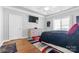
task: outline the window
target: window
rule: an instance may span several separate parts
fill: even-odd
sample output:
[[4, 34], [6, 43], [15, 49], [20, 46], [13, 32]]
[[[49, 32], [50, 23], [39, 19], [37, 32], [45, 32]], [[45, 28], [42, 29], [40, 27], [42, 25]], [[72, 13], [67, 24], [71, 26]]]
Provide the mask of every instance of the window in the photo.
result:
[[55, 19], [53, 21], [53, 30], [66, 30], [66, 32], [69, 28], [70, 24], [70, 17], [63, 17], [65, 18]]
[[60, 20], [54, 20], [53, 23], [53, 29], [56, 30], [60, 30], [61, 26], [60, 28]]
[[61, 24], [62, 28], [61, 26], [62, 30], [68, 30], [70, 25], [70, 18], [68, 17], [64, 18], [62, 18], [61, 23], [62, 21], [62, 26]]

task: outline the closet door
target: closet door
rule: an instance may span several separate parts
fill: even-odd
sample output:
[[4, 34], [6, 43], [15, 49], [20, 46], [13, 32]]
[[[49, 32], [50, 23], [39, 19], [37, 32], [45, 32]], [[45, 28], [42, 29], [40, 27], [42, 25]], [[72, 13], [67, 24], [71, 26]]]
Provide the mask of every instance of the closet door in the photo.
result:
[[9, 14], [9, 39], [15, 39], [22, 38], [22, 25], [23, 17], [19, 15], [11, 14]]

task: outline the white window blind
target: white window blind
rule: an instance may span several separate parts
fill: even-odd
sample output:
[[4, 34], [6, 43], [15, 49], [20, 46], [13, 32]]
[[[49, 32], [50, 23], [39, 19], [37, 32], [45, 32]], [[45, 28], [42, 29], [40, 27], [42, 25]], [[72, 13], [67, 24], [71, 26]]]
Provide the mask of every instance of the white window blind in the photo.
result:
[[70, 25], [70, 17], [62, 17], [64, 18], [54, 19], [53, 22], [53, 30], [66, 30], [67, 31], [69, 29]]
[[68, 30], [70, 25], [70, 17], [64, 17], [66, 18], [62, 18], [61, 23], [62, 21], [62, 25], [61, 29], [64, 30]]
[[60, 30], [61, 26], [60, 28], [60, 22], [62, 22], [58, 19], [56, 20], [54, 20], [53, 23], [53, 29], [56, 30]]

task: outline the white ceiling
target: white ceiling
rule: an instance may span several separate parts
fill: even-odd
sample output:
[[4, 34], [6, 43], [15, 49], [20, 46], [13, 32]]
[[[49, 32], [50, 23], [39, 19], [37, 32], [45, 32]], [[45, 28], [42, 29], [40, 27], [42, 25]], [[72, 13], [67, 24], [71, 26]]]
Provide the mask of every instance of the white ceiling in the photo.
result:
[[[54, 14], [61, 11], [66, 10], [73, 8], [73, 6], [19, 6], [19, 8], [20, 8], [32, 11], [33, 12], [34, 12], [44, 15], [49, 15]], [[49, 7], [49, 10], [45, 11], [47, 10], [44, 10], [45, 7]], [[17, 7], [18, 7], [18, 6], [17, 5]]]

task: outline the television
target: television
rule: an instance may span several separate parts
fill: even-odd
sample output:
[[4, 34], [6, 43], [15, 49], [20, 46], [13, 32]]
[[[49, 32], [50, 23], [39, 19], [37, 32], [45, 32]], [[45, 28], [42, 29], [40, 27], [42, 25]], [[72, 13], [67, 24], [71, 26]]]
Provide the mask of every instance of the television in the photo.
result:
[[36, 23], [38, 19], [38, 17], [34, 16], [29, 16], [29, 22], [31, 22]]

